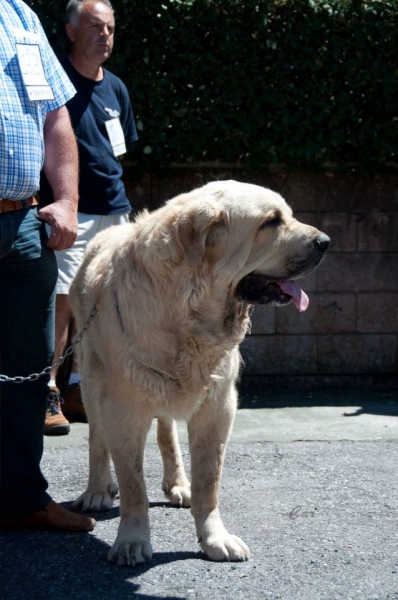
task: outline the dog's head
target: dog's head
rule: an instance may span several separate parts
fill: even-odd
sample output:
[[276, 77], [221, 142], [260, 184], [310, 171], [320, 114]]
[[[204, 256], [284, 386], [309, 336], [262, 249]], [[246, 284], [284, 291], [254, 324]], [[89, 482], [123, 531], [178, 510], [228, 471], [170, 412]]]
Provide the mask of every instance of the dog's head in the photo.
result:
[[330, 242], [329, 237], [315, 228], [301, 223], [294, 218], [290, 208], [279, 194], [259, 186], [231, 181], [220, 181], [211, 183], [190, 193], [178, 197], [170, 202], [176, 210], [173, 224], [175, 255], [181, 257], [193, 268], [200, 268], [225, 287], [236, 299], [252, 304], [284, 305], [293, 300], [299, 310], [305, 310], [308, 304], [308, 298], [295, 282], [317, 268], [324, 257]]

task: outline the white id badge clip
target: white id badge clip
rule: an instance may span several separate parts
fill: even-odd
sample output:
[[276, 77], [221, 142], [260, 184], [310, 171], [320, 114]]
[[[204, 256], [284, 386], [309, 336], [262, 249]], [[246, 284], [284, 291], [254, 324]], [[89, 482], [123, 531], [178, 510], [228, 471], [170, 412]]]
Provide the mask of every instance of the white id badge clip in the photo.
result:
[[105, 122], [105, 124], [110, 142], [113, 150], [113, 152], [116, 157], [126, 153], [126, 147], [124, 135], [120, 121], [119, 117], [111, 119]]
[[48, 83], [44, 71], [39, 45], [26, 43], [17, 43], [16, 47], [22, 78], [30, 101], [49, 100], [53, 100], [54, 96], [51, 87]]

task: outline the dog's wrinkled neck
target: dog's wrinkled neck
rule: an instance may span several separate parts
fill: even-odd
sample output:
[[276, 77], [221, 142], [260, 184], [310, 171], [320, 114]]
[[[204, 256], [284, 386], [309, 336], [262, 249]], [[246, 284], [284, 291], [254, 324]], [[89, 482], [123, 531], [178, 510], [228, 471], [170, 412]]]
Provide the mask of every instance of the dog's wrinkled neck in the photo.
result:
[[136, 360], [143, 366], [147, 369], [154, 375], [158, 377], [173, 383], [178, 384], [180, 383], [180, 380], [148, 364], [138, 353], [133, 342], [129, 336], [124, 325], [122, 317], [119, 303], [116, 290], [114, 290], [115, 308], [119, 323], [123, 334], [131, 352], [132, 352]]

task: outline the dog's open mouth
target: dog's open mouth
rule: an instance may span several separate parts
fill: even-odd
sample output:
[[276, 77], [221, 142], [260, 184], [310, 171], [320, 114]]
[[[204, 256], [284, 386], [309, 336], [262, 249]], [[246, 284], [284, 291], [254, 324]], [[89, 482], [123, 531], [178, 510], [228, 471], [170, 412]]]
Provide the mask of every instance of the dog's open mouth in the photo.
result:
[[284, 282], [271, 281], [263, 276], [253, 273], [244, 277], [240, 282], [237, 288], [237, 296], [242, 300], [251, 304], [270, 304], [276, 306], [286, 305], [293, 301], [297, 309], [301, 312], [305, 311], [308, 307], [309, 303], [309, 299], [303, 290], [299, 287], [295, 281], [282, 281]]

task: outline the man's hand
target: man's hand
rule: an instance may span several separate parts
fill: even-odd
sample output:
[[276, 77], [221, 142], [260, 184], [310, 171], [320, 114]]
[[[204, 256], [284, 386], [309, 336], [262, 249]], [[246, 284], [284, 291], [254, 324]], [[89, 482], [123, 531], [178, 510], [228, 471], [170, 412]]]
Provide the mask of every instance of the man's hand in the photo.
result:
[[39, 218], [47, 222], [51, 229], [51, 232], [48, 240], [46, 243], [48, 247], [54, 250], [64, 250], [74, 245], [77, 233], [77, 217], [76, 206], [74, 202], [59, 200], [39, 210], [38, 213]]

